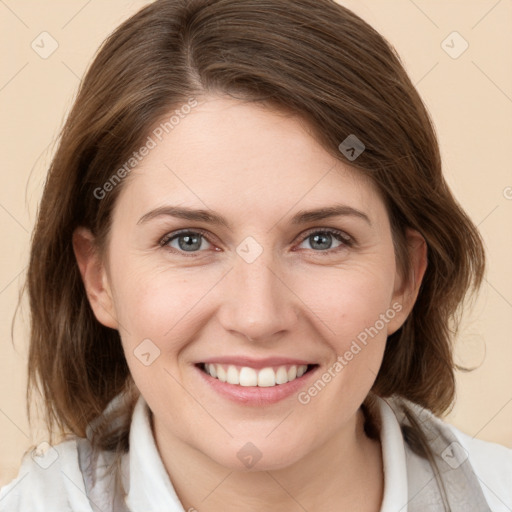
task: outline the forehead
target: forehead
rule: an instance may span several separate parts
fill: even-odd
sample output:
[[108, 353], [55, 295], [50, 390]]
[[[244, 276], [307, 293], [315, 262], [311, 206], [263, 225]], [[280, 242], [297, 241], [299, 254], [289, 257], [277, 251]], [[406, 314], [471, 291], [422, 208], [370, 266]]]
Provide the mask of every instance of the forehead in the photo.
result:
[[149, 135], [152, 147], [131, 172], [118, 200], [128, 209], [140, 211], [171, 203], [194, 205], [199, 208], [219, 208], [268, 213], [272, 211], [281, 216], [295, 204], [301, 207], [322, 207], [328, 202], [342, 202], [350, 206], [372, 210], [383, 208], [375, 185], [357, 170], [330, 155], [313, 137], [305, 124], [299, 117], [268, 109], [254, 103], [243, 102], [226, 97], [210, 96], [199, 99], [199, 104], [185, 115], [175, 118], [173, 125], [166, 124], [172, 113], [156, 123]]

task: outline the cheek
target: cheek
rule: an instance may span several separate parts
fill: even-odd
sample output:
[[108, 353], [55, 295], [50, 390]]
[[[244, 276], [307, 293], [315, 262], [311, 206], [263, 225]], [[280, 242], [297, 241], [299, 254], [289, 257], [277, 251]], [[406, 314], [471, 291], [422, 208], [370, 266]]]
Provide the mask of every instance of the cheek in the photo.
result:
[[[388, 328], [402, 306], [391, 303], [394, 281], [393, 265], [385, 265], [377, 264], [344, 271], [339, 270], [324, 281], [325, 285], [321, 287], [309, 287], [308, 305], [315, 314], [317, 329], [325, 333], [324, 340], [330, 348], [330, 357], [311, 386], [301, 392], [298, 399], [301, 404], [308, 406], [315, 417], [338, 424], [346, 421], [346, 411], [355, 411], [364, 400], [371, 388], [379, 371], [386, 345]], [[335, 413], [332, 404], [338, 404]], [[303, 293], [307, 290], [304, 284]]]
[[[385, 265], [380, 263], [342, 269], [321, 269], [316, 276], [314, 272], [310, 273], [307, 279], [301, 277], [297, 279], [295, 289], [310, 309], [325, 326], [328, 337], [333, 338], [337, 343], [342, 345], [338, 348], [343, 349], [345, 344], [376, 324], [385, 339], [388, 322], [395, 316], [391, 301], [394, 287], [394, 278], [393, 265]], [[384, 325], [382, 322], [382, 315], [386, 316]]]
[[118, 285], [116, 292], [121, 338], [126, 360], [136, 384], [143, 394], [148, 398], [155, 396], [157, 403], [165, 403], [171, 393], [180, 404], [187, 397], [180, 397], [180, 387], [176, 386], [173, 377], [179, 381], [183, 379], [179, 364], [180, 354], [192, 338], [199, 336], [197, 332], [200, 327], [197, 316], [199, 311], [198, 304], [209, 288], [207, 280], [188, 279], [169, 272], [144, 272], [140, 269], [130, 274], [130, 278]]
[[156, 253], [138, 253], [122, 245], [122, 239], [112, 244], [112, 250], [110, 254], [111, 268], [111, 282], [116, 314], [122, 330], [130, 337], [150, 337], [161, 338], [172, 329], [178, 329], [181, 324], [181, 319], [187, 319], [189, 314], [212, 286], [215, 272], [209, 272], [201, 269], [173, 268], [172, 264]]
[[162, 378], [168, 383], [171, 374], [181, 381], [184, 368], [180, 363], [182, 353], [192, 340], [199, 338], [205, 323], [212, 315], [212, 304], [208, 300], [208, 295], [221, 278], [224, 271], [204, 268], [188, 269], [171, 269], [166, 266], [147, 264], [142, 257], [125, 260], [112, 275], [114, 285], [116, 309], [124, 353], [131, 372], [139, 388], [150, 389], [157, 387]]

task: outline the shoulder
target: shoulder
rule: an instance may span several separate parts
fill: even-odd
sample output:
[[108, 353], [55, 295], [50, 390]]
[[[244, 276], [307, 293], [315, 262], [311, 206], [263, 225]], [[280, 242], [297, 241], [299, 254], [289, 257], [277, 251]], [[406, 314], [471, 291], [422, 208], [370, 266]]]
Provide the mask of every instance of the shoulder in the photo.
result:
[[[406, 410], [415, 417], [417, 423], [426, 435], [427, 441], [438, 458], [442, 459], [446, 465], [446, 469], [456, 469], [467, 461], [471, 472], [475, 476], [484, 497], [493, 512], [510, 512], [512, 508], [512, 449], [506, 447], [499, 444], [476, 439], [468, 435], [446, 421], [434, 415], [431, 411], [400, 397], [393, 397], [385, 401], [392, 409], [400, 426], [411, 425], [405, 414]], [[408, 446], [409, 441], [404, 437], [404, 445]], [[411, 460], [419, 460], [413, 457]]]
[[510, 511], [512, 508], [512, 449], [506, 447], [496, 443], [476, 439], [464, 433], [455, 427], [447, 424], [448, 428], [452, 431], [464, 451], [463, 454], [468, 457], [472, 467], [481, 484], [485, 496], [490, 505], [494, 505], [491, 510], [497, 510]]
[[[467, 459], [479, 483], [486, 501], [494, 512], [502, 511], [507, 512], [512, 511], [512, 449], [496, 443], [475, 439], [444, 420], [429, 413], [429, 418], [443, 430], [451, 432], [453, 442], [442, 451], [441, 456], [450, 467], [455, 468]], [[416, 411], [422, 423], [425, 418], [425, 410], [420, 407], [416, 406]]]
[[25, 454], [22, 460], [18, 475], [14, 480], [0, 489], [0, 512], [23, 512], [29, 510], [33, 512], [41, 512], [49, 510], [57, 510], [61, 512], [70, 512], [76, 510], [83, 512], [93, 512], [85, 491], [83, 476], [80, 468], [77, 439], [71, 438], [52, 447], [47, 443], [41, 443], [37, 448]]

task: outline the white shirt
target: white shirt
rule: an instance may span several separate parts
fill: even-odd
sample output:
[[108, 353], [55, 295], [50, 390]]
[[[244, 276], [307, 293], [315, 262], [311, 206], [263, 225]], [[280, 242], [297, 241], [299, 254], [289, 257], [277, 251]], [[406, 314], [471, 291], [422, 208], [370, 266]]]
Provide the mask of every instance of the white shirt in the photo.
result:
[[[23, 459], [17, 478], [0, 489], [0, 512], [112, 512], [104, 505], [109, 502], [107, 494], [112, 487], [108, 481], [101, 482], [90, 501], [86, 494], [84, 481], [79, 462], [79, 445], [75, 439], [70, 439], [48, 449], [45, 455], [26, 455]], [[177, 496], [159, 455], [151, 429], [149, 408], [141, 396], [135, 407], [130, 430], [130, 452], [125, 455], [129, 471], [126, 484], [129, 488], [126, 503], [131, 512], [185, 512]], [[383, 399], [378, 399], [381, 421], [381, 441], [384, 470], [384, 495], [380, 512], [407, 512], [409, 499], [407, 469], [414, 465], [416, 460], [404, 440], [399, 422], [392, 408]], [[496, 444], [474, 439], [464, 434], [454, 427], [450, 426], [452, 432], [469, 455], [469, 460], [481, 484], [484, 496], [493, 512], [512, 512], [512, 450]]]

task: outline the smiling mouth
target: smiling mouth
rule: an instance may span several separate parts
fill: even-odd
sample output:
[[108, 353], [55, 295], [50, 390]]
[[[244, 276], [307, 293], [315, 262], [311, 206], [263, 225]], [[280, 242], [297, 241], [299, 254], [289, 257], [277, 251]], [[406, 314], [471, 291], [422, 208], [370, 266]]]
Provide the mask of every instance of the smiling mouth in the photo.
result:
[[201, 363], [196, 365], [204, 372], [210, 376], [222, 382], [243, 387], [272, 387], [285, 384], [301, 378], [307, 373], [319, 365], [314, 364], [304, 365], [283, 365], [276, 367], [268, 367], [256, 369], [246, 366], [227, 365], [212, 363]]

